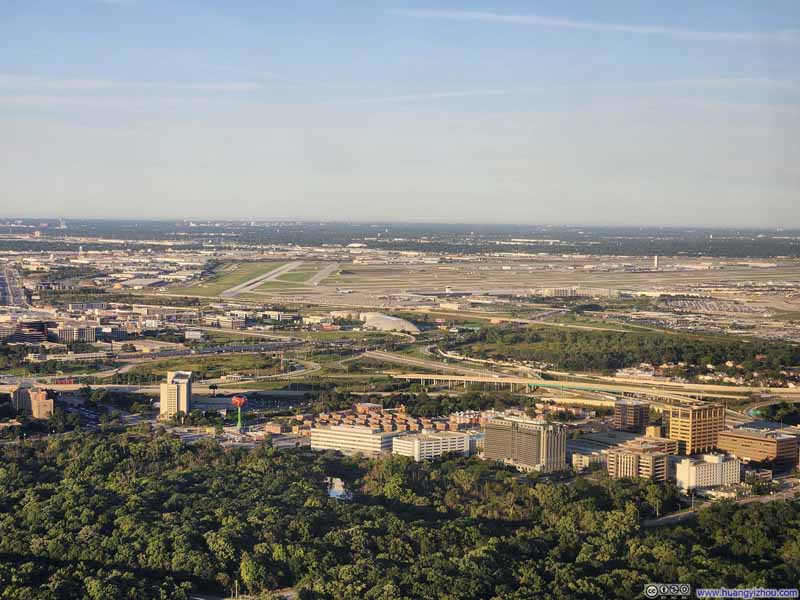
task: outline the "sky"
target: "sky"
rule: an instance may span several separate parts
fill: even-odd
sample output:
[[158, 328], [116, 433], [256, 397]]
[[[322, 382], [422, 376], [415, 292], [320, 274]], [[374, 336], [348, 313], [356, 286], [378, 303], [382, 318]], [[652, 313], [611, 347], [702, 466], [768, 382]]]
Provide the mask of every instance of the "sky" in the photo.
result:
[[0, 216], [97, 218], [302, 220], [763, 227], [800, 227], [800, 1], [724, 0], [469, 1], [73, 0], [0, 0]]

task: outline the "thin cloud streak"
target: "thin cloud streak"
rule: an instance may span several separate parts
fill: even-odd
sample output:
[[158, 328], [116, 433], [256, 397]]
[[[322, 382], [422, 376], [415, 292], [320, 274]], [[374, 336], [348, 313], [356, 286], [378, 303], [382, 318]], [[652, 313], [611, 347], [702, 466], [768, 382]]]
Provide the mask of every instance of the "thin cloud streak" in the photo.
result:
[[579, 30], [673, 37], [687, 39], [792, 45], [800, 45], [800, 31], [792, 30], [765, 32], [740, 32], [693, 30], [688, 29], [656, 26], [633, 25], [571, 20], [534, 15], [518, 15], [475, 11], [453, 10], [423, 10], [396, 10], [393, 14], [422, 19], [430, 19], [500, 23]]
[[389, 96], [364, 98], [333, 100], [323, 102], [320, 104], [358, 104], [379, 103], [410, 102], [445, 99], [470, 97], [489, 96], [503, 96], [510, 95], [512, 92], [508, 90], [465, 90], [461, 91], [452, 91], [412, 94]]
[[130, 90], [136, 89], [143, 90], [179, 90], [205, 92], [253, 92], [262, 89], [262, 85], [254, 82], [226, 82], [192, 83], [157, 81], [129, 81], [86, 79], [57, 79], [27, 76], [0, 74], [0, 89], [14, 89], [70, 91], [74, 92], [97, 91]]

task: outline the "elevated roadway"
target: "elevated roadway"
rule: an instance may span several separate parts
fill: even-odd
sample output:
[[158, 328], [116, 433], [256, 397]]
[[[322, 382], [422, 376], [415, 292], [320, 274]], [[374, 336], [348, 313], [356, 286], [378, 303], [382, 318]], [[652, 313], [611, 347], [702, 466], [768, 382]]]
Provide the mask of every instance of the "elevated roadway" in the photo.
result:
[[423, 373], [395, 373], [390, 375], [396, 379], [419, 382], [423, 384], [438, 385], [449, 385], [489, 384], [498, 387], [507, 386], [513, 391], [532, 391], [538, 388], [553, 389], [636, 396], [647, 398], [660, 403], [669, 405], [699, 403], [700, 401], [688, 396], [647, 387], [606, 384], [602, 382], [593, 383], [564, 381], [548, 381], [519, 377], [475, 375], [466, 375]]

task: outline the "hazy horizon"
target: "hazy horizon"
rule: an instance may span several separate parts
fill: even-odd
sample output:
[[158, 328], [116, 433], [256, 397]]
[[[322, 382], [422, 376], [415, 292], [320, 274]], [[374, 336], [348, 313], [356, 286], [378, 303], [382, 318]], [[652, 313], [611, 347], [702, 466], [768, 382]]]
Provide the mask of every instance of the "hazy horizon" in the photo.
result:
[[723, 3], [676, 2], [646, 7], [619, 1], [580, 6], [549, 1], [448, 5], [447, 11], [427, 2], [351, 4], [268, 5], [251, 0], [229, 3], [138, 0], [9, 1], [0, 7], [0, 180], [3, 184], [0, 212], [31, 218], [91, 218], [527, 224], [638, 227], [800, 228], [800, 5], [787, 1], [771, 3], [769, 9], [743, 0]]

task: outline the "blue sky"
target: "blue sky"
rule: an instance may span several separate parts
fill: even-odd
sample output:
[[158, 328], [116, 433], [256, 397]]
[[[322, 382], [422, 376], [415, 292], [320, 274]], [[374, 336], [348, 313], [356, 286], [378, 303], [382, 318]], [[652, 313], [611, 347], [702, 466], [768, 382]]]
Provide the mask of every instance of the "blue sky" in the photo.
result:
[[247, 0], [4, 0], [0, 8], [0, 208], [6, 215], [180, 218], [286, 218], [359, 220], [767, 226], [800, 226], [800, 5], [796, 2], [423, 2], [278, 2]]

